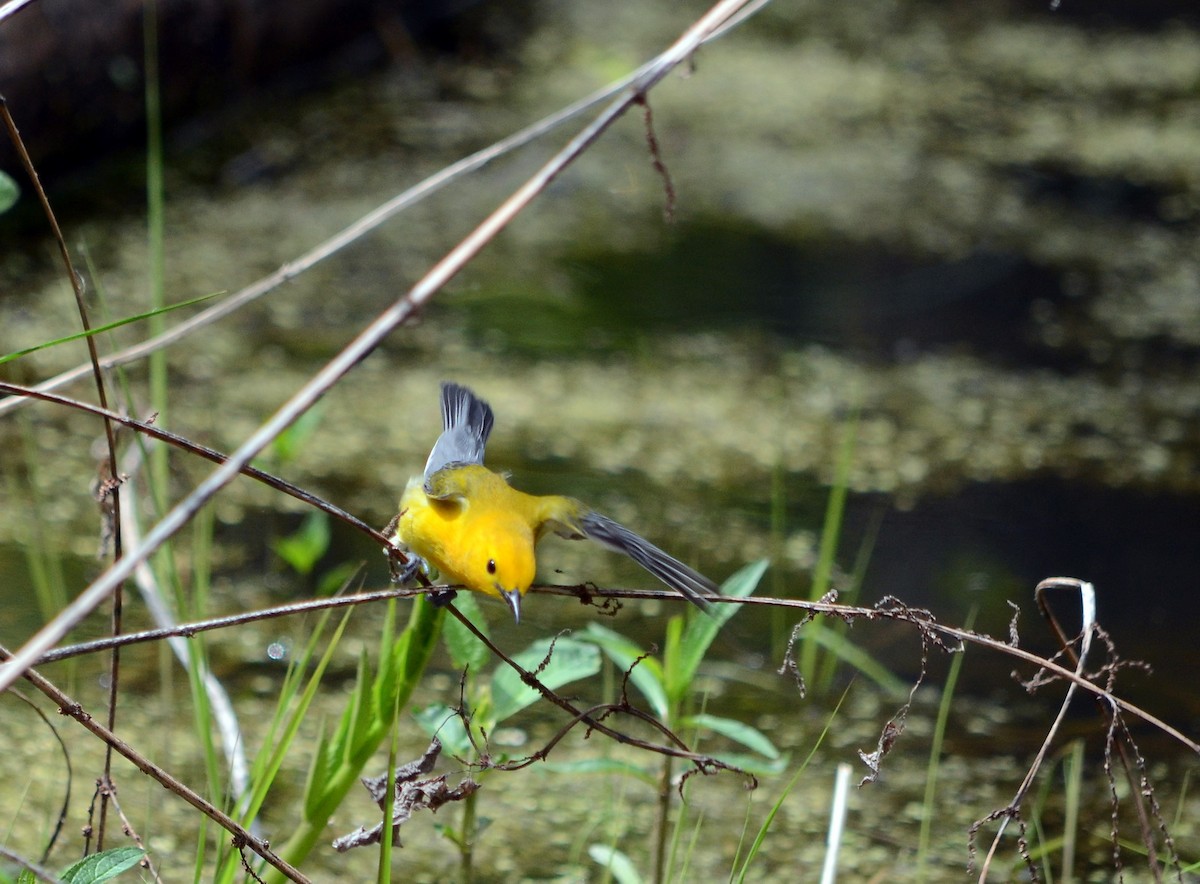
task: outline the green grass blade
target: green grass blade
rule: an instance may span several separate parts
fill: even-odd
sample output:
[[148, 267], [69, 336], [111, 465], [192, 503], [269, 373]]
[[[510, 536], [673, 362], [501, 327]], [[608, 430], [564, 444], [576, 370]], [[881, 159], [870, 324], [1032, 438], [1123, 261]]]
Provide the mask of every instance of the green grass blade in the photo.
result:
[[[390, 624], [394, 618], [395, 602], [390, 603], [381, 644], [382, 649], [379, 670], [372, 680], [362, 673], [359, 680], [370, 683], [367, 690], [359, 692], [343, 716], [327, 757], [333, 762], [325, 770], [325, 781], [313, 783], [313, 793], [305, 798], [305, 818], [278, 852], [291, 864], [299, 865], [320, 840], [331, 816], [357, 782], [362, 770], [390, 730], [395, 711], [406, 707], [440, 637], [445, 608], [436, 608], [422, 595], [413, 601], [408, 625], [394, 640]], [[283, 881], [276, 869], [267, 871], [267, 881]]]
[[[672, 702], [679, 702], [690, 688], [699, 665], [722, 626], [740, 610], [741, 606], [736, 604], [717, 604], [710, 615], [692, 616], [675, 651], [664, 656], [665, 683], [668, 696]], [[766, 558], [746, 565], [725, 581], [721, 589], [721, 595], [732, 598], [746, 598], [755, 591], [770, 562]]]
[[1065, 805], [1063, 827], [1063, 840], [1061, 875], [1063, 884], [1073, 884], [1081, 805], [1084, 763], [1084, 740], [1077, 739], [1072, 742], [1066, 762]]
[[849, 685], [843, 692], [808, 754], [783, 789], [763, 821], [754, 839], [740, 868], [733, 871], [730, 880], [739, 884], [743, 884], [752, 865], [767, 836], [769, 830], [783, 803], [795, 787], [827, 735], [849, 692]]
[[[823, 522], [817, 563], [814, 572], [810, 599], [816, 601], [825, 595], [829, 588], [839, 542], [849, 484], [849, 477], [855, 451], [858, 423], [858, 412], [857, 407], [844, 428], [834, 478]], [[823, 623], [819, 620], [806, 628], [801, 650], [800, 667], [801, 676], [807, 684], [815, 684], [818, 645], [810, 639], [812, 635], [825, 628]]]
[[81, 332], [55, 339], [30, 347], [0, 356], [0, 365], [33, 353], [59, 345], [76, 341], [112, 330], [128, 324], [141, 321], [208, 300], [221, 293], [214, 293], [174, 304], [168, 305], [95, 327], [85, 332]]

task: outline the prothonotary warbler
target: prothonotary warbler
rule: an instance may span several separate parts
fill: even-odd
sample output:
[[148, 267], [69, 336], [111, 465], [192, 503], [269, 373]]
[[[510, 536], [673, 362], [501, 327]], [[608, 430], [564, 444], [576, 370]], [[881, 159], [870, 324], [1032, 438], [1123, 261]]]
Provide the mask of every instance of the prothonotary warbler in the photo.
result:
[[[521, 599], [534, 580], [536, 570], [535, 545], [550, 531], [570, 540], [588, 538], [628, 556], [700, 608], [707, 607], [706, 597], [718, 593], [714, 583], [623, 526], [569, 497], [528, 495], [511, 487], [505, 477], [483, 466], [485, 445], [494, 423], [491, 407], [464, 386], [445, 382], [440, 395], [444, 430], [435, 443], [422, 474], [410, 480], [401, 499], [394, 540], [439, 571], [443, 579], [504, 600], [519, 622]], [[406, 575], [410, 580], [421, 563], [414, 559]]]

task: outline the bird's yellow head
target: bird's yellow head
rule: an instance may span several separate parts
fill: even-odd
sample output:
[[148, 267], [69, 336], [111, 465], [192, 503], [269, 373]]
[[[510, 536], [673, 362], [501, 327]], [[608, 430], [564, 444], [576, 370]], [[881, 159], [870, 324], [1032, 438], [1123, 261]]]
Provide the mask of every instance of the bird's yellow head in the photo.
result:
[[486, 523], [474, 525], [471, 538], [471, 550], [461, 575], [465, 585], [502, 598], [512, 610], [515, 619], [519, 621], [521, 597], [533, 582], [536, 573], [535, 542], [531, 529], [523, 519], [506, 517], [501, 513], [494, 518], [488, 519]]

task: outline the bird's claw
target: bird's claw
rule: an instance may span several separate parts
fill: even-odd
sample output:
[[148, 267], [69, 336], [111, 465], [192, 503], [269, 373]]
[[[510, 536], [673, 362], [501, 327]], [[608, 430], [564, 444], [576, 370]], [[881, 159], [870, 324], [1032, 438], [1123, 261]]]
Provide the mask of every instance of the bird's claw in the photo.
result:
[[452, 589], [440, 589], [430, 591], [427, 596], [431, 604], [435, 607], [439, 608], [447, 605], [457, 596], [457, 591]]
[[423, 571], [428, 572], [428, 566], [424, 559], [410, 552], [404, 562], [399, 562], [397, 556], [389, 556], [389, 561], [392, 582], [401, 586], [411, 583], [416, 577], [418, 573]]

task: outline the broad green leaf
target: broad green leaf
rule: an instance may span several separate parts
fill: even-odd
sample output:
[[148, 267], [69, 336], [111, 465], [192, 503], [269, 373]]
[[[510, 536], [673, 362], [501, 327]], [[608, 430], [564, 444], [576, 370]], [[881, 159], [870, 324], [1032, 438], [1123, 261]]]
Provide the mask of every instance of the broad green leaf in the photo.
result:
[[221, 293], [214, 293], [168, 306], [102, 325], [85, 332], [81, 332], [46, 342], [8, 354], [0, 355], [0, 365], [29, 354], [58, 345], [82, 339], [109, 331], [127, 324], [143, 320], [181, 308], [193, 305], [209, 299]]
[[757, 729], [737, 720], [706, 714], [698, 714], [684, 718], [684, 723], [699, 728], [705, 728], [734, 741], [772, 760], [780, 758], [780, 753], [767, 736]]
[[[670, 656], [670, 665], [666, 668], [665, 677], [668, 696], [678, 701], [689, 688], [699, 664], [721, 628], [742, 606], [734, 604], [716, 604], [710, 616], [694, 616], [688, 624], [676, 653]], [[745, 598], [754, 592], [768, 565], [768, 560], [764, 559], [745, 566], [730, 577], [721, 588], [721, 595], [732, 598]]]
[[440, 740], [446, 753], [451, 756], [466, 757], [472, 753], [472, 747], [461, 718], [454, 710], [444, 704], [432, 704], [424, 708], [412, 711], [413, 717], [421, 728], [430, 736]]
[[630, 858], [623, 853], [610, 846], [597, 844], [589, 846], [588, 851], [589, 856], [598, 864], [607, 869], [618, 884], [642, 884], [643, 880]]
[[[668, 714], [668, 701], [663, 685], [663, 668], [656, 658], [643, 656], [643, 651], [636, 643], [614, 631], [595, 623], [589, 623], [585, 631], [585, 640], [594, 642], [620, 670], [622, 679], [626, 671], [630, 673], [629, 678], [650, 704], [659, 720], [665, 720]], [[632, 666], [639, 657], [643, 658]]]
[[89, 856], [73, 864], [60, 875], [61, 879], [70, 884], [97, 884], [111, 879], [137, 865], [145, 854], [140, 848], [127, 846], [115, 848]]
[[0, 170], [0, 214], [11, 208], [19, 200], [20, 190], [15, 180], [11, 176]]
[[[597, 673], [601, 664], [600, 653], [595, 645], [567, 638], [554, 639], [540, 639], [512, 659], [530, 673], [545, 665], [536, 675], [539, 681], [552, 691], [563, 685]], [[501, 722], [537, 700], [541, 696], [538, 692], [522, 682], [520, 676], [512, 669], [506, 666], [498, 670], [492, 681], [493, 714], [495, 722]], [[553, 643], [553, 652], [546, 661]]]
[[[469, 667], [471, 673], [478, 675], [483, 671], [490, 659], [490, 651], [470, 630], [455, 617], [448, 617], [443, 627], [443, 639], [452, 661], [454, 667], [459, 670]], [[455, 607], [485, 636], [489, 636], [486, 619], [473, 594], [469, 592], [460, 592], [455, 600]]]

